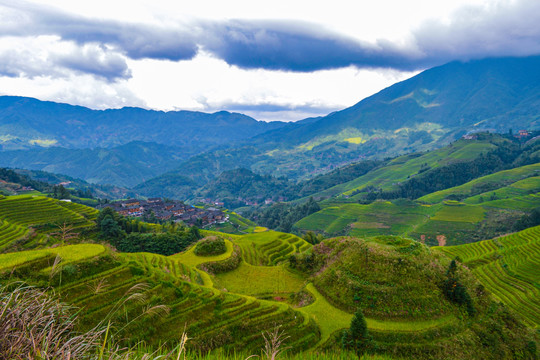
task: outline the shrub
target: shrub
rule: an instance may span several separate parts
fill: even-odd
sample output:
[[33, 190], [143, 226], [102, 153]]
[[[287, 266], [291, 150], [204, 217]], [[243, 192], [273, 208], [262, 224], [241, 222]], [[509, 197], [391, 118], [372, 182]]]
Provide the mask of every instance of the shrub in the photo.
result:
[[226, 245], [224, 239], [214, 236], [210, 236], [206, 238], [199, 241], [194, 249], [194, 253], [199, 256], [212, 256], [222, 254], [226, 252]]
[[199, 265], [199, 268], [211, 274], [217, 274], [226, 272], [231, 271], [237, 268], [240, 264], [242, 259], [240, 246], [234, 244], [234, 249], [230, 257], [224, 260], [206, 263]]

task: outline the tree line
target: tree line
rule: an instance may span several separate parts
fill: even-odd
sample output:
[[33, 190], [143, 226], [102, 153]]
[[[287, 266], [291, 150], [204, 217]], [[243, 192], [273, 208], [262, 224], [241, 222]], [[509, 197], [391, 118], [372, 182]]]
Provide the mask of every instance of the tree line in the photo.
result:
[[100, 238], [110, 243], [122, 252], [149, 252], [169, 256], [187, 249], [190, 245], [202, 238], [198, 228], [194, 226], [189, 228], [182, 225], [175, 224], [159, 225], [153, 228], [148, 224], [135, 219], [128, 219], [120, 215], [111, 208], [105, 207], [98, 215], [96, 222]]

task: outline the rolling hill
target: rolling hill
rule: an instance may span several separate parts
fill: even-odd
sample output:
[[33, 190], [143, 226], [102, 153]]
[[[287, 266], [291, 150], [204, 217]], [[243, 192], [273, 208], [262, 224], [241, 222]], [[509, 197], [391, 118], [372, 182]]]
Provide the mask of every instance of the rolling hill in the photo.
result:
[[[506, 140], [495, 136], [485, 140], [459, 140], [446, 147], [422, 154], [405, 155], [391, 160], [359, 177], [314, 194], [315, 199], [327, 199], [320, 202], [321, 210], [298, 221], [293, 227], [298, 231], [316, 231], [332, 236], [340, 235], [371, 236], [382, 234], [408, 236], [431, 245], [443, 244], [451, 245], [481, 240], [510, 232], [521, 216], [540, 206], [538, 173], [539, 169], [538, 163], [520, 166], [518, 164], [538, 161], [531, 149], [536, 149], [537, 141], [522, 145], [517, 152], [512, 150], [504, 155], [499, 151], [506, 147]], [[496, 161], [488, 154], [500, 154]]]
[[105, 184], [128, 188], [173, 169], [190, 156], [189, 152], [182, 148], [154, 143], [138, 142], [132, 142], [114, 148], [73, 149], [54, 147], [26, 150], [0, 151], [0, 164], [7, 167], [28, 169], [68, 175], [68, 176], [81, 179], [94, 184]]

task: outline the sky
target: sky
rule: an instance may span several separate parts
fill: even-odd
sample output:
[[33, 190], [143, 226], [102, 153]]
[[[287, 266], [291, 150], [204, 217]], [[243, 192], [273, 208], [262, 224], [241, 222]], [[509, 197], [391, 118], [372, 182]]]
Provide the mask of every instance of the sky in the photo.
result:
[[196, 0], [159, 0], [101, 1], [60, 0], [42, 1], [0, 0], [0, 95], [18, 95], [100, 109], [134, 106], [159, 110], [189, 110], [209, 112], [224, 110], [244, 113], [260, 120], [294, 121], [313, 116], [321, 116], [353, 105], [362, 99], [431, 67], [454, 61], [464, 61], [499, 56], [526, 56], [540, 54], [540, 0], [336, 0], [330, 1], [308, 0]]

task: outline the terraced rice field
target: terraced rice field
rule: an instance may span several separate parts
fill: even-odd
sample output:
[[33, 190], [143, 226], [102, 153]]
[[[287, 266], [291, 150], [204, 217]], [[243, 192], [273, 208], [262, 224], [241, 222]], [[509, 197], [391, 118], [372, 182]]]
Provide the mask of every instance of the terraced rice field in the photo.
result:
[[345, 312], [332, 306], [316, 288], [310, 283], [305, 288], [314, 296], [315, 300], [313, 303], [303, 308], [302, 311], [313, 317], [321, 327], [321, 343], [323, 343], [329, 339], [332, 334], [340, 330], [348, 328], [354, 315]]
[[20, 239], [28, 233], [28, 229], [24, 227], [16, 225], [5, 220], [0, 220], [0, 250], [6, 247], [13, 242]]
[[[82, 205], [73, 203], [63, 202], [42, 196], [28, 195], [18, 195], [0, 198], [0, 250], [5, 249], [18, 240], [28, 237], [23, 245], [24, 248], [30, 248], [45, 242], [46, 238], [42, 235], [58, 230], [57, 226], [65, 222], [71, 225], [76, 229], [95, 225], [94, 221], [98, 213], [95, 209]], [[27, 229], [32, 226], [36, 229], [30, 231]]]
[[[306, 349], [319, 340], [319, 333], [314, 322], [286, 304], [256, 299], [248, 296], [231, 294], [199, 285], [198, 272], [189, 266], [179, 263], [175, 258], [143, 253], [110, 255], [100, 244], [82, 244], [43, 250], [0, 255], [0, 263], [5, 269], [16, 267], [17, 271], [8, 274], [0, 272], [0, 276], [17, 277], [19, 273], [24, 275], [26, 280], [31, 283], [44, 277], [49, 279], [48, 260], [40, 264], [33, 261], [41, 257], [59, 254], [74, 267], [63, 270], [57, 275], [51, 275], [52, 282], [60, 276], [62, 281], [56, 283], [56, 289], [63, 300], [84, 310], [81, 314], [81, 325], [83, 329], [92, 327], [98, 322], [112, 320], [117, 328], [123, 328], [122, 334], [127, 334], [135, 341], [142, 338], [150, 345], [161, 344], [166, 341], [175, 342], [184, 328], [192, 338], [190, 342], [193, 350], [208, 350], [213, 347], [220, 347], [224, 344], [212, 342], [225, 334], [229, 334], [226, 348], [252, 350], [262, 348], [261, 331], [271, 329], [279, 323], [290, 337], [288, 341], [298, 350]], [[144, 315], [151, 307], [162, 304], [167, 305], [171, 311], [167, 317]], [[137, 302], [127, 301], [129, 297], [138, 298]], [[129, 321], [137, 318], [136, 322]]]
[[300, 276], [289, 271], [283, 266], [255, 266], [244, 262], [235, 270], [216, 275], [216, 280], [214, 285], [219, 288], [223, 288], [230, 292], [255, 296], [287, 296], [288, 294], [300, 291], [304, 285], [304, 279]]
[[414, 154], [404, 155], [392, 160], [385, 166], [374, 170], [349, 182], [337, 185], [331, 188], [312, 195], [315, 198], [329, 198], [340, 194], [351, 195], [356, 191], [360, 191], [367, 186], [373, 186], [382, 188], [384, 190], [390, 190], [394, 184], [406, 180], [412, 174], [416, 174], [425, 163], [432, 168], [445, 165], [452, 162], [472, 160], [482, 153], [485, 153], [495, 148], [496, 146], [487, 142], [482, 142], [472, 143], [465, 140], [461, 140], [454, 143], [452, 147], [448, 146], [441, 149], [435, 150], [422, 155]]
[[[516, 191], [514, 195], [524, 195], [524, 192], [519, 190], [531, 190], [539, 187], [538, 176], [540, 173], [540, 164], [533, 164], [513, 169], [498, 172], [493, 174], [478, 178], [462, 185], [443, 190], [426, 195], [418, 199], [419, 200], [430, 204], [439, 203], [450, 195], [458, 195], [469, 198], [464, 201], [473, 204], [478, 203], [479, 196], [482, 196], [487, 200], [493, 191], [501, 195], [512, 189]], [[481, 194], [471, 196], [471, 192], [482, 187], [488, 187], [494, 189]]]
[[532, 194], [505, 199], [496, 200], [483, 202], [481, 206], [488, 207], [492, 207], [496, 208], [523, 211], [529, 211], [540, 206], [540, 193]]
[[75, 245], [71, 245], [53, 248], [12, 253], [0, 254], [0, 270], [2, 270], [22, 265], [30, 261], [41, 258], [53, 255], [58, 255], [62, 260], [62, 264], [66, 264], [82, 260], [93, 257], [105, 252], [104, 246], [97, 244], [79, 244]]
[[272, 231], [267, 231], [248, 235], [235, 239], [235, 243], [239, 245], [242, 251], [242, 256], [245, 262], [252, 265], [275, 265], [288, 259], [291, 254], [297, 253], [308, 249], [312, 246], [304, 240], [294, 235]]
[[346, 233], [357, 236], [396, 235], [402, 235], [413, 229], [418, 224], [420, 224], [427, 220], [427, 215], [435, 211], [433, 209], [412, 203], [399, 205], [386, 201], [377, 201], [368, 205], [354, 204], [338, 204], [334, 206], [330, 206], [301, 220], [295, 224], [295, 227], [303, 230], [322, 231], [331, 235], [338, 235]]
[[485, 211], [482, 207], [478, 206], [456, 205], [444, 205], [431, 219], [433, 220], [455, 222], [459, 222], [476, 223], [481, 221], [484, 219]]
[[450, 247], [443, 247], [439, 249], [454, 257], [459, 256], [463, 263], [471, 267], [473, 271], [488, 290], [498, 299], [522, 316], [528, 324], [536, 327], [540, 326], [540, 227], [534, 227], [511, 235], [475, 243]]
[[227, 249], [225, 253], [213, 256], [199, 256], [194, 253], [195, 246], [191, 246], [187, 251], [177, 254], [171, 256], [172, 259], [176, 260], [181, 263], [191, 267], [196, 267], [196, 266], [204, 263], [224, 260], [230, 257], [233, 251], [233, 243], [229, 240], [225, 240], [225, 244]]
[[13, 196], [0, 199], [0, 219], [6, 220], [12, 223], [23, 226], [28, 226], [49, 223], [59, 223], [65, 221], [77, 226], [81, 226], [92, 225], [89, 221], [75, 211], [71, 210], [64, 206], [59, 205], [59, 201], [50, 198], [38, 196]]
[[90, 220], [96, 220], [97, 216], [100, 212], [96, 209], [91, 207], [76, 203], [70, 202], [58, 202], [59, 205], [64, 206], [64, 207], [77, 213]]

